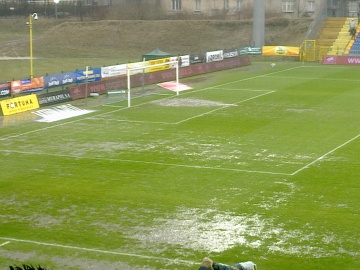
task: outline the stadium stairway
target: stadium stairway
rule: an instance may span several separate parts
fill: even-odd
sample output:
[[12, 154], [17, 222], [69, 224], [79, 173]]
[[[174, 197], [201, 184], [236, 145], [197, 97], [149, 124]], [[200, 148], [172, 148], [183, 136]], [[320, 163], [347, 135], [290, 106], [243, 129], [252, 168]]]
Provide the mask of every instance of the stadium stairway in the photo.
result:
[[[336, 38], [330, 47], [327, 54], [330, 55], [341, 55], [346, 54], [346, 50], [349, 44], [354, 41], [351, 38], [349, 31], [349, 24], [350, 20], [355, 18], [345, 18], [345, 20], [339, 32], [338, 33]], [[355, 21], [356, 25], [357, 23], [357, 18]]]
[[347, 55], [360, 55], [360, 34], [359, 36], [360, 29], [360, 25], [358, 24], [356, 33], [355, 40], [350, 40], [349, 44], [348, 45], [345, 50], [344, 54]]
[[317, 40], [317, 45], [321, 47], [326, 47], [328, 48], [332, 46], [338, 36], [339, 33], [345, 25], [347, 18], [337, 17], [330, 17], [326, 19], [326, 20], [323, 24], [321, 29], [320, 30], [316, 42]]

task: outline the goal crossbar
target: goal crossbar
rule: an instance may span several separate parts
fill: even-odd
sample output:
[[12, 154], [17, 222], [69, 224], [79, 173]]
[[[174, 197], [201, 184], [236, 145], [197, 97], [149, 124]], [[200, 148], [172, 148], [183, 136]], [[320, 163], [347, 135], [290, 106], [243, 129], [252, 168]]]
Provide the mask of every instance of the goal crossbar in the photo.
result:
[[[131, 72], [134, 71], [141, 70], [145, 70], [154, 67], [167, 65], [171, 65], [175, 64], [176, 82], [177, 88], [178, 90], [179, 78], [179, 61], [175, 60], [177, 61], [172, 61], [156, 64], [143, 66], [139, 67], [127, 68], [127, 81], [128, 99], [128, 107], [132, 106], [131, 105], [131, 80], [130, 82]], [[179, 91], [177, 90], [176, 89], [176, 94], [179, 95]]]

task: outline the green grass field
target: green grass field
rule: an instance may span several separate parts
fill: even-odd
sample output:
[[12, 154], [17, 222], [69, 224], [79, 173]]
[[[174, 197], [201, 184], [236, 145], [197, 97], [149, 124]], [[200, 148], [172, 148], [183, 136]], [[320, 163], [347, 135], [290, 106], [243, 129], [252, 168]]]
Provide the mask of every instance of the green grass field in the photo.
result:
[[129, 109], [126, 100], [108, 104], [104, 98], [99, 106], [81, 101], [73, 104], [95, 111], [82, 116], [50, 123], [31, 121], [14, 121], [3, 118], [3, 124], [0, 130], [0, 215], [0, 269], [8, 269], [9, 265], [25, 263], [44, 266], [53, 269], [198, 269], [203, 257], [208, 256], [219, 262], [228, 263], [251, 260], [257, 263], [259, 270], [292, 270], [315, 269], [319, 270], [360, 269], [360, 180], [359, 158], [360, 146], [360, 89], [359, 68], [351, 67], [279, 62], [273, 69], [267, 61], [249, 66], [180, 80], [194, 89], [176, 95], [172, 92], [152, 86], [153, 94], [133, 99]]

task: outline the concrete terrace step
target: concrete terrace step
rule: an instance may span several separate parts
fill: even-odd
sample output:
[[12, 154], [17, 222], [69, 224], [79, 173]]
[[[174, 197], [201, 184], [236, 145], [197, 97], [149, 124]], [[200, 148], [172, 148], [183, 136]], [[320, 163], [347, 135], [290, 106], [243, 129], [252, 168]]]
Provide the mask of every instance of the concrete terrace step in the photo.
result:
[[[355, 42], [355, 40], [351, 39], [348, 44], [346, 48], [345, 49], [344, 54], [347, 55], [350, 53], [351, 49]], [[360, 26], [358, 23], [357, 29], [357, 33], [355, 37], [355, 39], [358, 39], [358, 36], [360, 32]]]
[[[327, 46], [329, 50], [327, 54], [330, 55], [339, 55], [343, 54], [346, 50], [351, 39], [349, 31], [349, 25], [351, 18], [347, 18], [343, 17], [335, 18], [332, 17], [327, 19], [324, 23], [322, 28], [318, 36], [317, 43], [320, 46], [326, 47]], [[356, 22], [357, 24], [357, 19]]]

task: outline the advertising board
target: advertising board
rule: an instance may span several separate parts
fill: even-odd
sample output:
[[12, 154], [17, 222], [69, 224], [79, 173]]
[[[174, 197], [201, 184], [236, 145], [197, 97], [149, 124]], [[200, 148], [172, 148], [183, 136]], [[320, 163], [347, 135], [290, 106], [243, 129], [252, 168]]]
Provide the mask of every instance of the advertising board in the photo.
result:
[[28, 95], [10, 99], [5, 99], [7, 100], [0, 101], [0, 105], [4, 116], [9, 115], [10, 115], [35, 109], [39, 108], [39, 105], [37, 97], [35, 94], [31, 94], [33, 95]]

